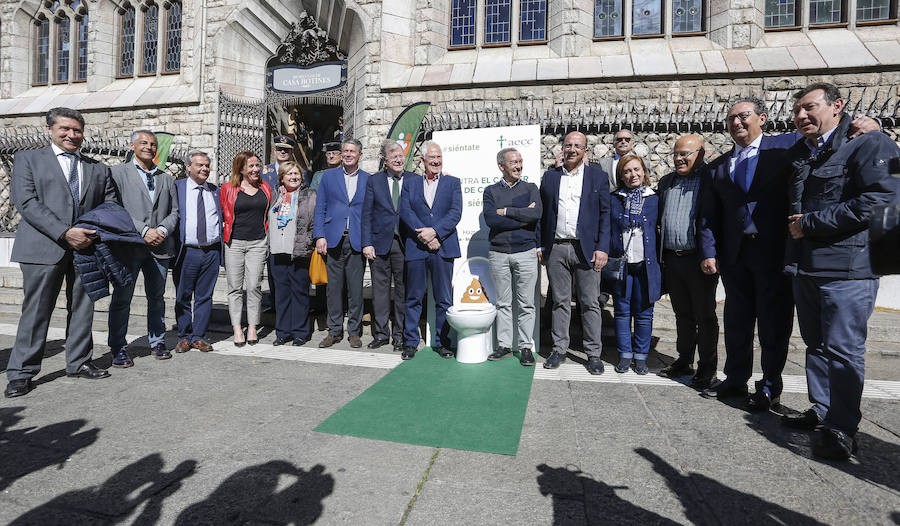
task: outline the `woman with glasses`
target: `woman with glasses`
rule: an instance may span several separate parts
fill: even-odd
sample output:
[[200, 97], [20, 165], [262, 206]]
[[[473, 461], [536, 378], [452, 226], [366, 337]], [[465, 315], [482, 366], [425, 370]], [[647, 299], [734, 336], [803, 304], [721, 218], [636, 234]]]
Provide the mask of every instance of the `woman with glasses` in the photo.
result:
[[625, 258], [624, 279], [617, 283], [613, 292], [615, 326], [620, 361], [615, 367], [616, 372], [624, 374], [631, 366], [637, 374], [643, 375], [649, 372], [646, 362], [650, 346], [654, 303], [659, 299], [661, 290], [661, 272], [656, 253], [656, 228], [658, 213], [658, 197], [651, 188], [646, 166], [641, 158], [635, 155], [626, 155], [618, 161], [616, 168], [618, 187], [611, 197], [611, 222], [610, 257]]
[[312, 330], [309, 314], [310, 300], [309, 296], [310, 282], [309, 271], [310, 257], [315, 246], [312, 235], [316, 193], [308, 187], [300, 164], [293, 161], [286, 161], [279, 164], [279, 186], [268, 213], [270, 258], [269, 265], [277, 292], [276, 297], [275, 346], [291, 343], [299, 346], [310, 340]]
[[[234, 344], [239, 347], [247, 343], [254, 345], [258, 340], [256, 329], [260, 321], [260, 311], [262, 295], [260, 284], [268, 250], [267, 235], [267, 212], [272, 193], [271, 186], [261, 179], [262, 166], [259, 158], [253, 151], [242, 151], [234, 158], [230, 180], [221, 186], [220, 197], [222, 206], [225, 248], [224, 254], [228, 293], [229, 312], [234, 332]], [[245, 339], [242, 327], [243, 298], [246, 285], [248, 332]]]

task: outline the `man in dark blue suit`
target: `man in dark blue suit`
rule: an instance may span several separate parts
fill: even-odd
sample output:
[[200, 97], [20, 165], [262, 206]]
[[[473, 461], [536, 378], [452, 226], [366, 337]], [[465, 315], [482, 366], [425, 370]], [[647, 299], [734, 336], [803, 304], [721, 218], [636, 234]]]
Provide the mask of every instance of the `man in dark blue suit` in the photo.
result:
[[365, 262], [361, 252], [361, 216], [367, 179], [371, 175], [359, 168], [362, 146], [358, 139], [348, 139], [343, 142], [341, 156], [342, 166], [325, 171], [317, 192], [314, 225], [314, 236], [316, 240], [316, 249], [322, 256], [326, 256], [326, 268], [329, 282], [327, 301], [328, 316], [327, 321], [329, 334], [318, 345], [324, 349], [342, 340], [343, 334], [343, 297], [345, 284], [348, 297], [348, 328], [350, 347], [361, 348], [361, 328], [363, 305], [363, 278]]
[[[701, 224], [701, 268], [708, 276], [720, 271], [726, 294], [724, 318], [726, 355], [724, 370], [726, 378], [701, 393], [710, 398], [744, 398], [745, 408], [752, 410], [765, 410], [779, 402], [782, 389], [782, 373], [786, 360], [793, 319], [793, 306], [789, 278], [783, 273], [784, 243], [787, 233], [787, 168], [784, 153], [798, 138], [793, 134], [774, 136], [763, 135], [762, 128], [767, 119], [764, 103], [757, 98], [747, 97], [736, 102], [727, 113], [726, 125], [735, 144], [732, 151], [717, 158], [710, 166], [712, 181], [703, 198], [703, 218]], [[758, 325], [763, 378], [757, 382], [755, 395], [748, 398], [747, 382], [752, 375], [754, 325]]]
[[[368, 179], [362, 211], [361, 234], [364, 256], [370, 261], [373, 301], [373, 340], [367, 347], [371, 349], [379, 348], [393, 340], [394, 351], [402, 351], [405, 313], [405, 293], [403, 239], [404, 228], [400, 220], [399, 208], [402, 189], [409, 178], [418, 177], [413, 173], [404, 170], [406, 158], [401, 145], [392, 139], [382, 144], [380, 153], [386, 168]], [[391, 281], [394, 285], [393, 302], [393, 322], [392, 331], [387, 330], [391, 311]]]
[[870, 133], [851, 139], [847, 138], [852, 119], [843, 111], [844, 101], [833, 84], [815, 83], [796, 93], [793, 110], [794, 124], [805, 139], [789, 150], [787, 157], [794, 171], [789, 183], [789, 230], [792, 239], [788, 245], [787, 269], [791, 272], [799, 326], [806, 348], [806, 372], [811, 409], [799, 415], [782, 417], [787, 426], [809, 429], [823, 428], [813, 448], [813, 455], [834, 460], [846, 460], [857, 451], [856, 433], [861, 417], [860, 405], [864, 382], [864, 357], [868, 320], [873, 311], [879, 282], [871, 268], [868, 224], [875, 206], [897, 203], [897, 182], [888, 171], [889, 159], [900, 157], [896, 144], [883, 133]]
[[564, 162], [561, 170], [551, 169], [544, 173], [539, 189], [544, 213], [537, 227], [538, 261], [546, 266], [551, 288], [552, 312], [551, 338], [554, 350], [543, 365], [547, 369], [557, 368], [564, 361], [569, 345], [569, 326], [571, 314], [572, 280], [574, 275], [578, 298], [581, 308], [584, 348], [588, 357], [587, 370], [592, 374], [602, 374], [604, 368], [601, 359], [601, 342], [600, 271], [607, 262], [610, 231], [610, 196], [608, 175], [597, 167], [586, 165], [583, 161], [586, 151], [586, 136], [579, 132], [570, 132], [564, 140]]
[[462, 213], [462, 193], [459, 179], [442, 173], [442, 152], [439, 145], [427, 140], [422, 146], [425, 173], [423, 177], [410, 177], [404, 181], [400, 201], [400, 215], [404, 231], [405, 258], [407, 267], [406, 280], [406, 303], [404, 345], [401, 357], [405, 360], [412, 359], [415, 355], [420, 339], [418, 327], [429, 273], [430, 274], [435, 306], [435, 340], [431, 346], [443, 358], [453, 357], [453, 352], [449, 347], [449, 325], [446, 321], [446, 312], [452, 304], [452, 284], [453, 260], [461, 256], [456, 228]]
[[[200, 151], [192, 152], [187, 166], [188, 178], [177, 180], [175, 184], [180, 213], [177, 253], [173, 276], [176, 287], [175, 310], [179, 339], [174, 351], [181, 354], [193, 348], [203, 352], [214, 350], [206, 336], [212, 310], [212, 298], [220, 267], [223, 263], [222, 250], [222, 213], [218, 187], [207, 181], [210, 171], [210, 161], [208, 155]], [[193, 296], [193, 310], [190, 304]]]

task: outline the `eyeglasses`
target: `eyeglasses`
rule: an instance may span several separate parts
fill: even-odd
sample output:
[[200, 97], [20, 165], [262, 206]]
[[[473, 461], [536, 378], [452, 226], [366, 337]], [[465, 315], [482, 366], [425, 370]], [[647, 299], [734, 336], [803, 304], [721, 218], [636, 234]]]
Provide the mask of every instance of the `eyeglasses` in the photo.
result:
[[563, 145], [563, 149], [566, 150], [582, 150], [586, 149], [586, 146], [584, 145], [568, 143]]
[[630, 142], [632, 141], [632, 137], [617, 137], [614, 139], [616, 143], [621, 142]]
[[726, 123], [732, 123], [735, 119], [739, 119], [741, 122], [745, 122], [751, 118], [756, 112], [750, 111], [743, 112], [727, 116], [726, 119]]
[[701, 149], [690, 150], [692, 151], [682, 152], [673, 152], [673, 155], [675, 159], [685, 159], [698, 152]]

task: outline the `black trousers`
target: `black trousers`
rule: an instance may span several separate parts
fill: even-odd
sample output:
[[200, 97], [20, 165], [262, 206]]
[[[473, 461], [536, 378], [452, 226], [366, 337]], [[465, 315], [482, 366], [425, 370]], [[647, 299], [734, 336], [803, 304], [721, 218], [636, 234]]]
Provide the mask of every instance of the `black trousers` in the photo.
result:
[[663, 259], [664, 267], [664, 278], [676, 320], [678, 361], [692, 365], [696, 349], [698, 360], [696, 376], [704, 379], [714, 377], [717, 366], [717, 350], [719, 331], [715, 297], [718, 280], [718, 275], [706, 275], [701, 270], [697, 254], [678, 255], [671, 251], [664, 251]]
[[335, 336], [343, 335], [344, 302], [345, 286], [348, 302], [348, 310], [347, 333], [352, 336], [361, 336], [361, 327], [363, 307], [363, 278], [365, 267], [365, 260], [361, 253], [352, 249], [348, 235], [344, 235], [337, 247], [327, 249], [326, 269], [328, 276], [327, 303], [328, 313], [327, 322], [329, 334]]
[[[404, 254], [402, 246], [395, 236], [388, 254], [378, 256], [369, 263], [371, 272], [373, 312], [373, 320], [372, 331], [374, 339], [385, 340], [390, 336], [394, 344], [403, 345], [403, 336], [405, 312]], [[389, 332], [389, 321], [391, 315], [393, 311], [393, 323]], [[394, 288], [392, 297], [391, 292], [391, 285], [392, 279]], [[393, 309], [390, 307], [393, 298]]]

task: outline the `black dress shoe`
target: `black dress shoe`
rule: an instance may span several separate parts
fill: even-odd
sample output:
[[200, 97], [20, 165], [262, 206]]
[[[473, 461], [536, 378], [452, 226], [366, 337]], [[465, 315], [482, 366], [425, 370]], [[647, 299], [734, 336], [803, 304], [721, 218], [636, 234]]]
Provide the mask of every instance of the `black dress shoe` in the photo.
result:
[[845, 461], [858, 451], [858, 444], [855, 438], [850, 436], [843, 432], [835, 429], [823, 429], [820, 433], [820, 437], [816, 444], [814, 444], [812, 451], [814, 456], [827, 459]]
[[492, 361], [497, 361], [502, 359], [506, 356], [511, 353], [511, 349], [504, 347], [499, 347], [487, 357], [487, 360]]
[[524, 348], [520, 350], [520, 364], [523, 366], [531, 366], [535, 365], [535, 361], [532, 350], [529, 348]]
[[310, 341], [310, 338], [294, 338], [292, 344], [294, 346], [302, 346], [306, 344], [306, 343]]
[[592, 375], [599, 375], [603, 374], [604, 370], [604, 366], [600, 356], [589, 356], [586, 366], [587, 371]]
[[780, 396], [771, 397], [764, 389], [757, 389], [757, 391], [748, 397], [743, 404], [744, 408], [752, 412], [766, 411], [773, 407], [780, 405]]
[[657, 374], [661, 377], [670, 378], [676, 378], [695, 374], [694, 373], [694, 369], [687, 363], [676, 360], [676, 361], [660, 370]]
[[453, 357], [453, 352], [452, 350], [448, 348], [439, 347], [435, 349], [435, 350], [441, 358], [448, 359]]
[[749, 391], [746, 385], [737, 385], [730, 383], [726, 380], [713, 385], [701, 392], [700, 395], [705, 398], [712, 399], [719, 399], [744, 398], [749, 395]]
[[781, 416], [781, 422], [784, 426], [796, 429], [808, 430], [812, 431], [822, 426], [822, 419], [814, 409], [810, 408], [802, 413], [788, 415], [786, 414]]
[[367, 345], [368, 350], [369, 349], [377, 349], [389, 343], [389, 339], [375, 339]]
[[396, 352], [402, 352], [403, 350], [403, 345], [398, 343], [394, 343], [396, 344], [393, 344], [393, 351]]
[[416, 348], [411, 346], [407, 346], [403, 348], [401, 356], [402, 360], [408, 360], [413, 359], [416, 353]]
[[7, 398], [12, 398], [22, 396], [28, 393], [32, 389], [30, 379], [16, 379], [9, 382], [4, 392], [4, 396]]
[[107, 370], [100, 369], [88, 362], [79, 367], [79, 369], [72, 373], [67, 373], [67, 377], [72, 377], [88, 379], [99, 379], [111, 376]]
[[688, 385], [695, 390], [702, 391], [707, 389], [711, 386], [718, 381], [716, 377], [706, 378], [695, 376], [693, 376]]
[[284, 345], [290, 343], [292, 343], [293, 340], [290, 338], [276, 338], [273, 342], [273, 346], [279, 346]]
[[546, 369], [555, 369], [559, 367], [566, 359], [564, 354], [555, 351], [551, 353], [551, 354], [544, 363], [543, 366]]

